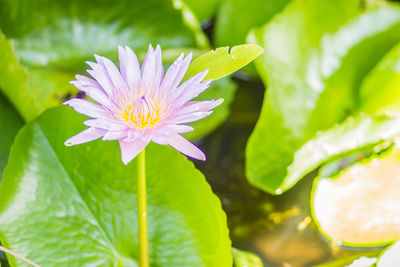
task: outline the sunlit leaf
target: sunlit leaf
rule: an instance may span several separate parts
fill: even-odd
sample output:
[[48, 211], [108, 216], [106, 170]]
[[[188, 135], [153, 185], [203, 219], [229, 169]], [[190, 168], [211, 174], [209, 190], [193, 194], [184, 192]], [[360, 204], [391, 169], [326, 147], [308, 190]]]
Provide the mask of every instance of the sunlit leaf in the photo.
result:
[[227, 47], [221, 47], [214, 50], [208, 52], [200, 56], [193, 61], [190, 65], [184, 79], [192, 76], [195, 74], [208, 69], [209, 71], [205, 79], [211, 79], [216, 80], [228, 75], [238, 70], [243, 67], [262, 54], [263, 50], [260, 46], [252, 44], [245, 44], [243, 45], [239, 45], [231, 48]]
[[320, 229], [324, 235], [334, 243], [358, 247], [376, 247], [390, 243], [400, 238], [400, 225], [396, 222], [400, 216], [400, 196], [397, 191], [400, 185], [400, 149], [395, 149], [388, 154], [370, 159], [362, 161], [350, 167], [334, 177], [324, 178], [320, 178], [315, 181], [311, 201], [313, 215]]
[[295, 152], [318, 131], [326, 129], [341, 121], [356, 108], [355, 95], [363, 77], [367, 74], [386, 52], [400, 40], [400, 5], [384, 3], [366, 9], [362, 7], [359, 0], [341, 0], [337, 1], [319, 0], [303, 1], [297, 0], [291, 2], [281, 13], [264, 26], [253, 31], [248, 40], [264, 47], [265, 53], [256, 60], [257, 69], [268, 89], [259, 119], [246, 147], [246, 174], [250, 183], [272, 194], [282, 193], [288, 187], [282, 188], [282, 183], [287, 175], [287, 167], [292, 163]]
[[[136, 188], [136, 160], [126, 166], [121, 163], [119, 147], [117, 142], [104, 142], [100, 140], [73, 147], [65, 147], [64, 141], [84, 128], [83, 121], [84, 117], [67, 108], [58, 108], [46, 112], [38, 119], [28, 124], [20, 131], [12, 148], [0, 190], [0, 233], [1, 241], [7, 248], [16, 251], [42, 266], [138, 266], [138, 250]], [[149, 226], [149, 245], [151, 266], [232, 266], [232, 255], [225, 215], [218, 199], [213, 193], [203, 176], [186, 157], [168, 146], [151, 145], [146, 149]], [[22, 264], [17, 259], [9, 257], [11, 265]]]
[[370, 147], [384, 141], [392, 139], [396, 136], [400, 135], [400, 118], [396, 117], [390, 117], [382, 115], [374, 117], [366, 116], [360, 116], [355, 118], [351, 117], [341, 124], [335, 126], [328, 130], [320, 132], [315, 137], [311, 139], [296, 151], [292, 162], [287, 169], [287, 175], [280, 185], [279, 189], [285, 191], [289, 189], [303, 177], [307, 174], [315, 169], [322, 164], [328, 161], [357, 150]]
[[360, 90], [360, 107], [358, 111], [371, 114], [378, 113], [399, 113], [400, 111], [400, 44], [399, 44], [393, 48], [370, 73], [365, 79]]

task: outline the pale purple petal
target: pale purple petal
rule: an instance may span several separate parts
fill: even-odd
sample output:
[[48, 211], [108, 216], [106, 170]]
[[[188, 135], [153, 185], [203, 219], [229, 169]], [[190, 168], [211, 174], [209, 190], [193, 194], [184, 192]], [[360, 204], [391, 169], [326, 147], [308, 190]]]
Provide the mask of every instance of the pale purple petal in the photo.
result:
[[192, 131], [195, 129], [191, 126], [185, 125], [180, 125], [173, 124], [169, 125], [166, 125], [161, 128], [156, 130], [152, 132], [152, 136], [155, 134], [162, 135], [166, 137], [171, 133], [187, 133]]
[[192, 57], [192, 53], [190, 53], [187, 57], [183, 59], [183, 54], [180, 55], [168, 69], [162, 82], [161, 87], [161, 91], [163, 92], [164, 96], [167, 96], [176, 89], [184, 76], [189, 65]]
[[167, 133], [171, 132], [180, 133], [187, 133], [192, 131], [195, 129], [191, 126], [185, 125], [168, 125], [164, 127], [166, 129], [163, 129], [169, 132]]
[[79, 113], [86, 115], [90, 117], [95, 118], [109, 117], [109, 115], [106, 110], [104, 110], [101, 106], [85, 100], [76, 98], [73, 98], [63, 103], [64, 105], [68, 105], [72, 107], [73, 109]]
[[140, 66], [137, 58], [135, 54], [132, 50], [132, 49], [127, 46], [125, 48], [119, 47], [119, 54], [120, 68], [121, 74], [124, 80], [125, 80], [130, 91], [133, 92], [140, 86], [140, 81], [141, 77]]
[[123, 140], [119, 140], [120, 145], [122, 160], [124, 164], [128, 164], [131, 160], [135, 158], [139, 152], [143, 150], [148, 144], [150, 141], [150, 139], [137, 138], [132, 142], [126, 142]]
[[100, 118], [102, 119], [92, 119], [84, 121], [84, 123], [86, 126], [104, 129], [106, 130], [117, 131], [122, 131], [127, 129], [127, 126], [123, 124], [116, 120], [112, 121], [111, 121], [108, 119]]
[[153, 142], [162, 145], [168, 145], [169, 139], [168, 135], [165, 134], [160, 132], [153, 132], [151, 137]]
[[195, 159], [206, 161], [206, 157], [204, 153], [196, 146], [181, 136], [177, 134], [170, 134], [169, 137], [169, 145], [186, 155]]
[[152, 90], [149, 94], [153, 97], [159, 97], [159, 91], [161, 80], [163, 79], [163, 75], [164, 69], [163, 70], [162, 59], [161, 48], [158, 44], [155, 51], [155, 68], [154, 79], [153, 84], [148, 88], [151, 90]]
[[104, 134], [103, 139], [105, 141], [107, 141], [118, 140], [126, 137], [127, 135], [126, 131], [108, 131], [108, 132]]
[[95, 57], [98, 63], [104, 67], [107, 72], [109, 77], [113, 84], [113, 92], [123, 92], [127, 90], [127, 86], [119, 71], [113, 62], [107, 58], [96, 55], [95, 56]]
[[98, 82], [94, 80], [84, 76], [80, 75], [76, 75], [76, 81], [71, 81], [70, 83], [72, 84], [87, 95], [88, 96], [100, 104], [108, 108], [108, 109], [112, 109], [114, 106], [110, 99], [109, 99], [104, 91]]
[[174, 113], [174, 117], [175, 116], [196, 112], [207, 112], [213, 109], [217, 106], [223, 103], [223, 99], [216, 99], [218, 100], [202, 101], [191, 101], [184, 104], [178, 111]]
[[177, 124], [187, 123], [196, 121], [204, 118], [210, 115], [214, 111], [209, 111], [207, 112], [197, 112], [179, 115], [174, 117], [169, 118], [168, 122], [170, 123]]
[[107, 94], [108, 96], [112, 97], [114, 94], [114, 86], [108, 75], [106, 70], [105, 69], [102, 65], [91, 62], [85, 62], [93, 69], [91, 70], [87, 70], [87, 71], [101, 86]]
[[149, 90], [153, 90], [156, 73], [156, 58], [154, 50], [152, 46], [150, 45], [145, 59], [142, 66], [141, 73], [141, 83], [140, 92], [143, 93]]
[[169, 101], [174, 103], [174, 105], [176, 108], [181, 106], [198, 95], [209, 87], [211, 80], [205, 81], [206, 82], [201, 82], [207, 74], [209, 70], [205, 70], [205, 71], [199, 73], [189, 79], [182, 84], [167, 97], [169, 97]]
[[92, 141], [97, 139], [103, 136], [106, 132], [105, 130], [93, 128], [89, 128], [85, 130], [70, 138], [64, 143], [66, 146], [70, 146], [84, 143]]
[[167, 70], [167, 71], [163, 80], [161, 84], [160, 88], [166, 95], [169, 91], [173, 90], [171, 88], [172, 83], [173, 83], [176, 76], [182, 65], [184, 54], [182, 53], [173, 63]]

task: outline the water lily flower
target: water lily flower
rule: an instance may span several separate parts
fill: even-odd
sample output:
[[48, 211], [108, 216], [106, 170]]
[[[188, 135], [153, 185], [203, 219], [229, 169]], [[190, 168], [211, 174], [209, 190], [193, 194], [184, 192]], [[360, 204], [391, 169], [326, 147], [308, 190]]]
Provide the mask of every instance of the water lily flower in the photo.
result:
[[185, 57], [182, 53], [168, 69], [164, 76], [160, 45], [155, 49], [150, 45], [145, 59], [141, 68], [134, 52], [128, 47], [119, 47], [119, 71], [112, 61], [104, 57], [95, 55], [96, 62], [87, 62], [91, 69], [86, 71], [93, 77], [93, 79], [80, 75], [76, 75], [76, 80], [71, 83], [88, 96], [97, 102], [97, 104], [86, 100], [75, 98], [68, 100], [63, 104], [71, 106], [74, 110], [92, 118], [83, 122], [88, 128], [64, 142], [68, 146], [75, 145], [91, 141], [102, 137], [103, 140], [119, 140], [123, 163], [127, 164], [152, 141], [159, 144], [171, 146], [187, 156], [200, 160], [205, 160], [206, 156], [199, 148], [180, 135], [192, 131], [192, 127], [185, 124], [199, 120], [211, 114], [213, 108], [222, 103], [223, 99], [204, 101], [190, 101], [209, 87], [211, 80], [203, 81], [208, 71], [201, 72], [180, 84], [192, 58], [191, 54]]

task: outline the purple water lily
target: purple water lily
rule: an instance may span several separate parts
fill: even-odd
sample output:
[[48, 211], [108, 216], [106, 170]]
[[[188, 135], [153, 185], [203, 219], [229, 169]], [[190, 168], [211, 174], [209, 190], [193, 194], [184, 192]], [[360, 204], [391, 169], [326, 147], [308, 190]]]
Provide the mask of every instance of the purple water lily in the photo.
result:
[[107, 58], [95, 55], [97, 63], [87, 62], [92, 69], [87, 71], [94, 79], [79, 75], [71, 83], [98, 103], [98, 104], [81, 99], [74, 98], [64, 102], [78, 112], [93, 118], [84, 122], [89, 128], [67, 140], [65, 144], [69, 146], [88, 142], [102, 137], [105, 140], [119, 140], [123, 162], [127, 164], [152, 141], [159, 144], [171, 146], [187, 156], [200, 160], [205, 160], [206, 156], [200, 149], [179, 134], [193, 131], [192, 127], [184, 124], [199, 120], [211, 114], [213, 108], [222, 103], [223, 99], [204, 101], [190, 101], [209, 87], [211, 80], [203, 81], [208, 71], [201, 72], [180, 84], [187, 70], [191, 60], [191, 54], [184, 58], [182, 53], [168, 69], [164, 76], [160, 45], [155, 49], [150, 45], [147, 55], [141, 68], [134, 52], [128, 47], [119, 47], [120, 70]]

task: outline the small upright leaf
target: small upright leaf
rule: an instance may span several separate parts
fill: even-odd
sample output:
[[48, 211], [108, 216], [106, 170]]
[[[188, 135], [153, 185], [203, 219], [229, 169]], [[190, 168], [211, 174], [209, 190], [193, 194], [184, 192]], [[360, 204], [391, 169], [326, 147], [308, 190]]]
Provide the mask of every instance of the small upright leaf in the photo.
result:
[[[136, 160], [126, 166], [121, 161], [120, 150], [117, 142], [105, 142], [100, 140], [72, 147], [65, 147], [64, 140], [84, 129], [83, 120], [87, 118], [65, 107], [48, 110], [36, 120], [28, 124], [19, 132], [13, 145], [0, 189], [0, 242], [8, 248], [43, 266], [138, 266], [138, 245]], [[150, 264], [152, 266], [232, 266], [231, 243], [229, 239], [226, 218], [219, 201], [202, 175], [185, 156], [169, 147], [152, 144], [146, 148], [146, 161]], [[11, 266], [22, 265], [19, 260], [9, 256]]]
[[184, 79], [186, 79], [204, 70], [208, 69], [209, 71], [205, 79], [211, 79], [216, 80], [228, 75], [238, 70], [246, 65], [263, 53], [263, 50], [260, 46], [252, 44], [246, 44], [233, 47], [229, 50], [229, 47], [221, 47], [214, 50], [208, 52], [200, 56], [193, 61], [190, 65]]

